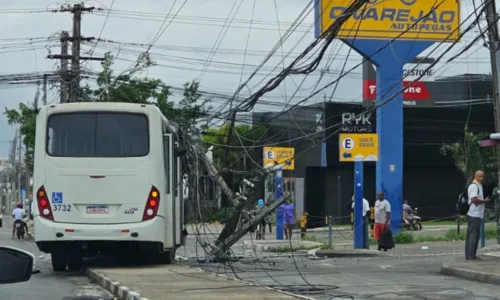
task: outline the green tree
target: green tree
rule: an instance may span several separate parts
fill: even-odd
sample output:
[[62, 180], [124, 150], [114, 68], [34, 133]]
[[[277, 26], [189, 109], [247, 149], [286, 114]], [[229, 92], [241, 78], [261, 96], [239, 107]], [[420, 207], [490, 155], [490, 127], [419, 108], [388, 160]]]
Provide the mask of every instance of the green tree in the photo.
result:
[[263, 135], [265, 131], [265, 127], [261, 126], [239, 125], [234, 127], [232, 140], [228, 150], [227, 148], [228, 133], [229, 125], [226, 124], [219, 128], [212, 128], [205, 130], [202, 139], [206, 148], [214, 146], [213, 151], [214, 163], [221, 167], [224, 170], [225, 168], [238, 171], [246, 171], [256, 168], [255, 163], [262, 164], [255, 158], [257, 157], [254, 146]]
[[[194, 81], [185, 83], [182, 100], [176, 102], [171, 100], [171, 87], [159, 79], [139, 77], [139, 74], [155, 64], [147, 54], [139, 56], [136, 62], [127, 72], [116, 75], [113, 69], [114, 60], [111, 54], [107, 53], [102, 64], [102, 70], [97, 75], [95, 88], [87, 84], [81, 88], [80, 97], [83, 101], [104, 102], [119, 102], [146, 103], [157, 105], [166, 117], [182, 125], [196, 125], [199, 119], [208, 116], [211, 108], [209, 104], [211, 99], [204, 98], [199, 91], [199, 83]], [[5, 108], [5, 114], [10, 125], [18, 125], [24, 138], [25, 152], [25, 162], [31, 170], [33, 166], [33, 154], [35, 139], [36, 111], [28, 105], [21, 103], [17, 109], [11, 109]]]
[[479, 147], [479, 143], [481, 140], [488, 139], [489, 134], [485, 133], [481, 133], [475, 134], [466, 127], [464, 129], [464, 137], [463, 141], [450, 144], [446, 144], [441, 147], [441, 153], [446, 156], [450, 156], [453, 160], [456, 167], [462, 174], [466, 182], [470, 180], [474, 172], [480, 169], [484, 170], [487, 176], [487, 181], [492, 182], [496, 177], [497, 172], [496, 161], [496, 151], [495, 147]]
[[9, 125], [19, 125], [19, 130], [23, 137], [23, 143], [25, 147], [25, 163], [29, 170], [32, 170], [33, 166], [33, 160], [35, 140], [35, 135], [36, 113], [31, 107], [21, 102], [18, 109], [5, 109], [5, 114], [7, 118]]

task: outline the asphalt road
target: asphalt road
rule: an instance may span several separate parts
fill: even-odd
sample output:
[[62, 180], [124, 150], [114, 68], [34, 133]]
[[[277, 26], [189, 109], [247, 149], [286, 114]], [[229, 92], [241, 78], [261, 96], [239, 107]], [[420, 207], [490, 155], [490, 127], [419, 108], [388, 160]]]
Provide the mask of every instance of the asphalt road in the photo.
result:
[[486, 284], [440, 275], [440, 268], [444, 261], [463, 256], [463, 241], [455, 243], [436, 243], [428, 244], [429, 250], [422, 250], [420, 245], [414, 245], [401, 249], [397, 249], [393, 255], [375, 258], [359, 258], [315, 259], [303, 254], [292, 255], [288, 253], [275, 254], [271, 253], [257, 253], [224, 265], [213, 263], [199, 263], [194, 260], [187, 262], [194, 267], [200, 267], [210, 272], [222, 274], [259, 285], [272, 287], [319, 300], [346, 299], [344, 295], [350, 295], [354, 299], [428, 299], [451, 300], [499, 300], [499, 286]]
[[110, 297], [110, 295], [99, 287], [91, 283], [83, 274], [77, 273], [53, 273], [51, 268], [50, 261], [40, 257], [42, 254], [38, 250], [35, 244], [30, 240], [22, 240], [12, 239], [9, 229], [10, 225], [5, 222], [0, 230], [0, 245], [19, 248], [33, 253], [36, 259], [35, 266], [41, 270], [41, 273], [33, 275], [28, 282], [0, 286], [0, 299], [5, 300], [59, 300], [69, 296], [83, 296]]

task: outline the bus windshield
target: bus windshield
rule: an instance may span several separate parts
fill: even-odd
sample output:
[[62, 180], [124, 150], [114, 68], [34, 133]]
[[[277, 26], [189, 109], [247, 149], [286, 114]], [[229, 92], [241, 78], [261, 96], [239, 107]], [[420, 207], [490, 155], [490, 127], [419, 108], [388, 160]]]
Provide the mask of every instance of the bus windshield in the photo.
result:
[[140, 157], [148, 155], [149, 151], [149, 137], [148, 118], [145, 114], [131, 113], [91, 112], [79, 112], [77, 113], [59, 113], [50, 115], [48, 119], [47, 138], [47, 146], [46, 150], [48, 155], [60, 157]]

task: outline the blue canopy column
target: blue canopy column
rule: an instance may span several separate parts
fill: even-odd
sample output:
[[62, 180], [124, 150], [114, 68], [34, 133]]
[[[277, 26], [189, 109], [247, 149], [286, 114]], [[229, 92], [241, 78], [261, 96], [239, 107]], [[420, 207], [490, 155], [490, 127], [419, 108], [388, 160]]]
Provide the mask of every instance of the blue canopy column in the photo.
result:
[[410, 62], [420, 53], [434, 43], [430, 41], [406, 40], [385, 41], [381, 40], [346, 39], [345, 42], [362, 55], [372, 61], [377, 66], [376, 100], [376, 115], [377, 131], [379, 138], [379, 156], [376, 166], [376, 189], [385, 193], [385, 197], [390, 203], [392, 208], [390, 228], [393, 233], [400, 233], [402, 224], [403, 152], [403, 75], [404, 65]]

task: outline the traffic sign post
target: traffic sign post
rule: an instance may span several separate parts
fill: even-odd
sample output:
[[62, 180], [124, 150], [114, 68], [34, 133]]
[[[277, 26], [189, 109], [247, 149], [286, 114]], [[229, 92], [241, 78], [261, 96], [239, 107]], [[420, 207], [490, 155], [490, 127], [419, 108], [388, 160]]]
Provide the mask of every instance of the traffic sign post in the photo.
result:
[[362, 213], [363, 209], [363, 204], [364, 170], [363, 161], [356, 161], [354, 164], [354, 185], [355, 183], [354, 192], [354, 249], [363, 249], [365, 244], [364, 240], [368, 238], [364, 233], [364, 221]]
[[[280, 201], [283, 196], [283, 169], [281, 165], [277, 165], [275, 172], [275, 176], [274, 180], [275, 184], [275, 201]], [[279, 240], [283, 240], [284, 233], [283, 229], [284, 215], [283, 208], [282, 210], [281, 206], [276, 209], [276, 239]]]
[[364, 161], [378, 161], [378, 134], [366, 133], [364, 134], [339, 134], [339, 160], [342, 162], [354, 162], [354, 236], [353, 243], [355, 249], [363, 249], [368, 243], [368, 235], [364, 233], [367, 229], [364, 228], [363, 207], [364, 185]]
[[292, 147], [284, 147], [264, 146], [263, 149], [264, 153], [263, 154], [264, 167], [273, 166], [277, 164], [282, 165], [283, 170], [294, 171], [294, 163], [295, 149]]
[[340, 145], [340, 162], [370, 161], [378, 161], [378, 135], [373, 133], [367, 134], [348, 134], [344, 133], [339, 135]]

